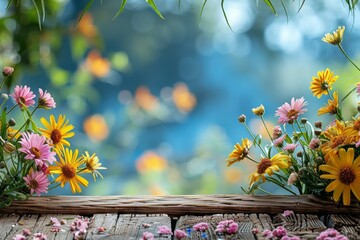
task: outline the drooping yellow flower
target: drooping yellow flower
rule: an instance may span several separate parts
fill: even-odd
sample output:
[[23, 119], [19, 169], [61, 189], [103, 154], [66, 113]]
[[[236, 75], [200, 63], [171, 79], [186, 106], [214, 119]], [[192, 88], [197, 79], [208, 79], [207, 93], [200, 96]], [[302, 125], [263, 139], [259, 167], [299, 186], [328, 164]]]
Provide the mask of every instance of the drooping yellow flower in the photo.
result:
[[263, 116], [265, 112], [265, 109], [263, 105], [261, 104], [259, 107], [255, 108], [252, 109], [252, 111], [255, 115], [259, 116]]
[[318, 114], [319, 116], [324, 114], [329, 113], [331, 115], [335, 115], [337, 112], [339, 107], [338, 96], [337, 92], [334, 92], [333, 95], [333, 99], [330, 99], [329, 98], [328, 103], [325, 107], [323, 107], [318, 110]]
[[330, 160], [330, 157], [338, 154], [339, 147], [344, 145], [351, 144], [351, 137], [347, 135], [344, 133], [345, 127], [345, 123], [342, 121], [336, 120], [336, 125], [332, 126], [327, 129], [322, 133], [324, 137], [325, 137], [327, 141], [323, 142], [321, 145], [321, 149], [324, 155], [326, 162]]
[[90, 156], [90, 154], [86, 151], [85, 150], [85, 155], [83, 155], [83, 158], [86, 168], [87, 169], [83, 172], [88, 172], [92, 173], [95, 182], [98, 175], [102, 178], [104, 178], [98, 170], [101, 169], [105, 169], [107, 168], [100, 166], [103, 165], [99, 162], [99, 158], [98, 158], [95, 153]]
[[228, 167], [235, 163], [235, 162], [239, 162], [247, 156], [249, 152], [250, 146], [251, 148], [252, 143], [249, 139], [245, 138], [246, 139], [242, 139], [242, 144], [237, 143], [234, 145], [234, 149], [229, 155], [227, 160], [227, 165]]
[[358, 142], [360, 139], [360, 119], [359, 117], [349, 122], [347, 125], [344, 130], [344, 134], [349, 137], [350, 137], [352, 142]]
[[55, 182], [60, 182], [60, 186], [63, 187], [68, 182], [73, 193], [80, 192], [82, 191], [79, 184], [80, 184], [86, 187], [88, 186], [88, 181], [84, 178], [78, 175], [79, 171], [79, 167], [84, 163], [84, 159], [82, 157], [78, 157], [78, 150], [72, 151], [67, 148], [63, 148], [62, 150], [55, 149], [59, 158], [59, 161], [55, 161], [55, 165], [49, 167], [48, 170], [51, 174], [60, 174], [55, 180]]
[[285, 169], [289, 167], [290, 158], [289, 156], [285, 154], [280, 152], [275, 155], [270, 159], [269, 158], [265, 158], [261, 159], [260, 163], [258, 163], [256, 171], [255, 171], [251, 174], [249, 178], [251, 179], [250, 184], [250, 186], [255, 182], [259, 181], [261, 177], [263, 183], [266, 179], [265, 174], [269, 175], [270, 176], [275, 172], [280, 170], [281, 169]]
[[334, 76], [334, 73], [329, 70], [331, 69], [328, 68], [324, 71], [319, 71], [316, 76], [313, 77], [312, 80], [310, 87], [311, 92], [312, 90], [313, 95], [319, 98], [324, 94], [327, 95], [329, 90], [333, 89], [332, 88], [332, 84], [335, 83], [338, 78], [338, 76]]
[[349, 148], [348, 150], [342, 149], [339, 150], [339, 155], [334, 155], [328, 163], [320, 166], [320, 170], [327, 172], [329, 174], [324, 174], [320, 176], [321, 178], [334, 180], [325, 188], [325, 192], [333, 192], [333, 197], [334, 201], [338, 202], [342, 194], [342, 200], [344, 205], [350, 205], [351, 195], [351, 191], [360, 202], [360, 156], [354, 159], [354, 148]]
[[338, 29], [331, 34], [332, 33], [328, 33], [324, 35], [326, 36], [322, 38], [322, 41], [329, 43], [329, 44], [338, 45], [342, 42], [343, 37], [345, 29], [345, 26], [340, 27], [339, 25], [338, 28]]
[[70, 146], [70, 144], [66, 139], [74, 136], [74, 132], [70, 131], [74, 129], [74, 126], [68, 124], [69, 120], [65, 121], [65, 115], [59, 115], [57, 123], [55, 120], [54, 114], [50, 116], [50, 120], [49, 122], [44, 118], [40, 119], [41, 123], [45, 126], [45, 129], [41, 128], [39, 129], [44, 136], [49, 139], [50, 139], [53, 145], [56, 149], [63, 149], [65, 144], [65, 146]]

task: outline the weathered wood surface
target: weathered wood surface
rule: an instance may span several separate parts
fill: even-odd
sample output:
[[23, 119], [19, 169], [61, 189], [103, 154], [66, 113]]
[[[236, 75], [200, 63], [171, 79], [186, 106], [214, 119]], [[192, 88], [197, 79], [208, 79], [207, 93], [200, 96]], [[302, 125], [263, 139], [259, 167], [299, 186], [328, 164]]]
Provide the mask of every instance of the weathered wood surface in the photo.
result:
[[[144, 232], [152, 232], [156, 240], [177, 239], [169, 236], [160, 236], [157, 232], [159, 226], [166, 226], [174, 230], [179, 229], [189, 233], [188, 237], [182, 240], [198, 240], [202, 239], [213, 240], [225, 239], [230, 240], [240, 239], [253, 240], [265, 240], [261, 233], [266, 229], [272, 230], [278, 226], [284, 226], [287, 230], [290, 236], [298, 236], [302, 239], [315, 239], [319, 233], [329, 227], [333, 227], [345, 235], [351, 240], [359, 239], [360, 220], [359, 216], [349, 215], [326, 215], [296, 214], [285, 217], [281, 214], [274, 215], [262, 214], [219, 214], [199, 216], [187, 215], [170, 219], [167, 215], [147, 215], [117, 214], [113, 213], [111, 214], [97, 214], [90, 216], [91, 224], [85, 236], [85, 240], [141, 240]], [[21, 215], [13, 214], [0, 214], [0, 240], [12, 240], [17, 234], [21, 234], [23, 229], [30, 229], [32, 233], [45, 233], [48, 240], [73, 240], [73, 234], [70, 230], [70, 224], [78, 215], [34, 214], [25, 214]], [[215, 230], [218, 223], [224, 220], [233, 220], [238, 223], [239, 230], [237, 234], [225, 237], [221, 235], [216, 234]], [[65, 224], [61, 226], [61, 231], [57, 232], [53, 232], [50, 223], [51, 217], [55, 217], [59, 220], [65, 220]], [[193, 230], [193, 226], [201, 222], [205, 222], [209, 224], [209, 228], [206, 232], [202, 233]], [[99, 232], [99, 227], [105, 228], [105, 232]], [[258, 229], [258, 233], [253, 232], [254, 227]]]
[[290, 209], [297, 213], [312, 214], [360, 214], [360, 207], [358, 202], [346, 207], [332, 202], [327, 198], [322, 198], [310, 195], [292, 196], [260, 196], [238, 195], [181, 195], [159, 196], [121, 196], [60, 196], [32, 197], [25, 201], [17, 201], [7, 208], [0, 209], [0, 213], [16, 213], [20, 214], [29, 213], [48, 214], [46, 213], [78, 214], [86, 215], [106, 213], [141, 214], [167, 214], [171, 216], [181, 216], [185, 214], [208, 214], [227, 213], [231, 214], [236, 213], [262, 213], [275, 214]]

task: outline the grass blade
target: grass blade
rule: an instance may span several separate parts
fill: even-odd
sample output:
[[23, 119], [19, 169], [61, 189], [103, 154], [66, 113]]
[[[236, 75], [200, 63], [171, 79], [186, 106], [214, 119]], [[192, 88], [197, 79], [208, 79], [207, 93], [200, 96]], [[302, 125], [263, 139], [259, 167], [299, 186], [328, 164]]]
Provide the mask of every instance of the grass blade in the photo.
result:
[[160, 18], [164, 19], [164, 18], [161, 13], [158, 9], [154, 1], [155, 0], [146, 0], [146, 2], [150, 5]]
[[207, 2], [207, 0], [204, 0], [201, 10], [200, 15], [200, 20], [202, 17], [203, 11]]
[[95, 0], [90, 0], [85, 7], [80, 16], [78, 20], [78, 25], [84, 15], [90, 8], [92, 5], [94, 1]]
[[276, 9], [274, 7], [271, 1], [269, 0], [264, 0], [265, 3], [269, 6], [273, 13], [273, 14], [277, 15]]
[[41, 0], [42, 13], [43, 13], [42, 21], [44, 22], [45, 20], [46, 11], [45, 8], [45, 4], [44, 0]]
[[221, 1], [221, 6], [223, 14], [225, 18], [227, 24], [231, 31], [233, 31], [228, 20], [224, 7], [224, 0]]
[[41, 31], [41, 16], [37, 5], [35, 1], [36, 0], [32, 0], [34, 7], [37, 13], [38, 19], [39, 28]]
[[122, 3], [118, 11], [114, 17], [113, 20], [117, 17], [119, 16], [117, 15], [120, 15], [123, 11], [125, 7], [127, 0], [122, 0]]

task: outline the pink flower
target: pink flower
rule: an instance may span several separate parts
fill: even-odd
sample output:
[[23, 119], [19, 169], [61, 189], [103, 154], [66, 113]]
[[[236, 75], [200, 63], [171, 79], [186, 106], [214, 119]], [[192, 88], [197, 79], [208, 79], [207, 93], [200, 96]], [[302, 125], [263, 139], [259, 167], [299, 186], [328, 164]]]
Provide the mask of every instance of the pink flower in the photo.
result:
[[271, 239], [272, 237], [272, 231], [268, 229], [266, 229], [262, 232], [262, 236], [268, 238], [266, 239]]
[[272, 135], [273, 139], [279, 138], [282, 134], [282, 130], [280, 126], [275, 126], [273, 130], [273, 131]]
[[175, 238], [179, 239], [186, 238], [187, 236], [186, 232], [182, 230], [176, 229], [174, 233], [175, 237]]
[[23, 106], [30, 107], [28, 106], [33, 106], [35, 102], [33, 99], [36, 97], [34, 93], [30, 90], [30, 88], [25, 85], [26, 86], [19, 86], [17, 85], [14, 90], [14, 94], [10, 94], [10, 95], [20, 107], [21, 109]]
[[359, 97], [360, 95], [360, 83], [357, 83], [356, 86], [356, 92]]
[[14, 68], [10, 67], [4, 67], [2, 72], [3, 74], [3, 76], [8, 77], [6, 76], [11, 76], [14, 71]]
[[47, 240], [47, 236], [43, 233], [35, 233], [33, 239], [34, 240]]
[[75, 218], [73, 222], [72, 222], [70, 226], [70, 230], [74, 232], [75, 231], [80, 231], [84, 230], [86, 231], [89, 226], [90, 222], [89, 218], [83, 217], [78, 217], [76, 218]]
[[274, 146], [282, 148], [281, 147], [283, 146], [283, 142], [286, 137], [286, 135], [284, 135], [274, 140]]
[[319, 234], [316, 238], [316, 240], [326, 240], [330, 239], [337, 240], [348, 240], [348, 238], [341, 234], [336, 230], [332, 228], [329, 228]]
[[295, 214], [294, 213], [292, 210], [285, 210], [282, 215], [285, 217], [287, 217]]
[[195, 231], [206, 231], [209, 227], [208, 223], [204, 222], [200, 222], [200, 223], [194, 225], [193, 228]]
[[142, 239], [145, 240], [154, 240], [154, 235], [152, 233], [148, 232], [144, 232], [143, 235]]
[[315, 138], [311, 140], [309, 144], [309, 148], [313, 150], [317, 149], [320, 145], [320, 140], [317, 138]]
[[238, 232], [238, 224], [232, 220], [223, 220], [225, 221], [220, 221], [217, 226], [215, 232], [217, 232], [225, 234], [234, 234]]
[[31, 170], [28, 174], [27, 176], [23, 177], [23, 178], [25, 181], [28, 188], [30, 188], [30, 193], [32, 194], [35, 192], [39, 197], [41, 194], [42, 193], [46, 193], [50, 184], [50, 183], [46, 175], [42, 172], [35, 172]]
[[289, 153], [293, 153], [294, 152], [296, 148], [299, 144], [290, 144], [286, 145], [283, 149]]
[[16, 234], [15, 238], [14, 236], [13, 239], [14, 240], [26, 240], [26, 236], [20, 234]]
[[54, 100], [50, 94], [45, 89], [45, 93], [40, 87], [39, 90], [39, 95], [38, 106], [42, 108], [48, 109], [55, 108], [56, 106], [56, 104]]
[[296, 99], [292, 98], [291, 100], [290, 104], [286, 102], [276, 110], [275, 115], [275, 116], [279, 116], [278, 122], [281, 124], [289, 123], [292, 124], [294, 120], [296, 120], [300, 114], [302, 114], [306, 111], [308, 110], [303, 107], [307, 104], [307, 103], [303, 97], [299, 99], [294, 100]]
[[50, 220], [53, 227], [61, 227], [61, 224], [57, 218], [53, 217], [51, 217]]
[[41, 168], [44, 164], [47, 166], [46, 161], [51, 164], [55, 161], [55, 157], [54, 157], [56, 153], [51, 151], [51, 147], [46, 143], [46, 138], [37, 134], [33, 133], [24, 132], [20, 141], [21, 146], [22, 147], [18, 150], [26, 154], [25, 159], [34, 160], [37, 166]]
[[279, 226], [272, 231], [272, 236], [280, 238], [282, 238], [282, 237], [287, 235], [287, 231], [283, 226]]
[[158, 229], [157, 233], [161, 235], [172, 235], [172, 232], [170, 228], [164, 225], [163, 226], [159, 226]]
[[73, 233], [73, 238], [76, 240], [84, 240], [85, 238], [85, 237], [87, 230], [85, 229], [81, 229], [79, 230], [78, 230], [74, 232]]
[[288, 180], [288, 185], [293, 185], [298, 179], [298, 174], [296, 172], [292, 172], [289, 177]]
[[31, 231], [28, 229], [23, 229], [23, 233], [21, 233], [25, 236], [30, 236], [31, 235]]

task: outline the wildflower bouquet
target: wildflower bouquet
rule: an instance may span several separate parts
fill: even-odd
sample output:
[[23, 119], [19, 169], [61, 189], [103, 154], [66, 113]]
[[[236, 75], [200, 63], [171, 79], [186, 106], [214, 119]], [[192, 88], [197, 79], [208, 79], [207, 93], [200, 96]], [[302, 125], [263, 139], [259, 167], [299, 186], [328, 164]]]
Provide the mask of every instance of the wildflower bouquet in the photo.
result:
[[[60, 186], [64, 187], [68, 182], [73, 193], [82, 191], [81, 186], [88, 187], [88, 180], [79, 174], [92, 174], [95, 181], [98, 176], [103, 177], [98, 170], [105, 169], [100, 162], [96, 154], [90, 154], [86, 151], [84, 155], [79, 155], [79, 151], [69, 149], [70, 144], [68, 139], [74, 136], [73, 127], [69, 122], [64, 115], [59, 115], [57, 119], [51, 114], [49, 121], [43, 117], [40, 120], [43, 126], [38, 127], [33, 118], [35, 112], [40, 109], [50, 110], [56, 107], [56, 104], [50, 93], [39, 88], [39, 94], [37, 102], [35, 101], [36, 95], [26, 86], [16, 86], [11, 94], [2, 93], [1, 97], [0, 108], [1, 112], [0, 119], [0, 208], [8, 206], [15, 200], [25, 200], [32, 194], [41, 195], [49, 190]], [[3, 70], [3, 79], [0, 86], [0, 93], [7, 78], [13, 73], [14, 69], [6, 66]], [[16, 111], [20, 111], [23, 118], [20, 120], [16, 120], [11, 116], [16, 116]]]
[[[236, 144], [233, 151], [229, 155], [227, 161], [227, 167], [244, 159], [248, 159], [256, 164], [256, 169], [250, 176], [250, 183], [248, 189], [243, 189], [246, 193], [251, 194], [257, 189], [269, 193], [260, 187], [261, 183], [268, 182], [274, 183], [292, 194], [304, 194], [327, 195], [332, 193], [332, 198], [335, 202], [339, 202], [341, 195], [343, 205], [349, 205], [354, 197], [360, 201], [360, 117], [359, 113], [350, 119], [344, 119], [341, 104], [348, 96], [356, 91], [360, 95], [360, 83], [355, 87], [339, 101], [340, 97], [338, 92], [333, 90], [332, 85], [339, 79], [329, 68], [318, 72], [311, 80], [310, 89], [315, 97], [320, 98], [324, 96], [328, 97], [327, 104], [318, 110], [317, 115], [329, 114], [336, 117], [328, 126], [319, 121], [312, 124], [305, 118], [299, 118], [308, 110], [304, 107], [308, 104], [303, 97], [297, 99], [293, 98], [276, 109], [275, 115], [279, 124], [270, 130], [264, 119], [265, 109], [263, 105], [252, 109], [253, 113], [260, 118], [270, 140], [268, 144], [263, 143], [260, 135], [255, 136], [246, 123], [246, 115], [239, 116], [239, 122], [244, 125], [250, 134], [252, 141], [247, 138]], [[345, 27], [339, 27], [335, 32], [326, 34], [323, 41], [338, 47], [348, 60], [360, 71], [359, 67], [348, 56], [341, 45], [343, 38]], [[261, 155], [259, 160], [249, 153], [252, 146], [259, 148]]]

